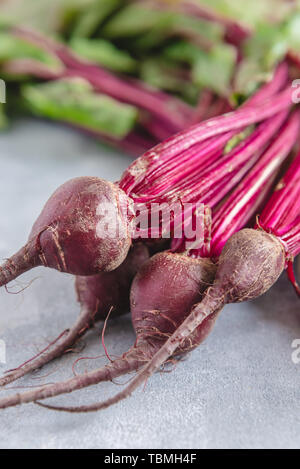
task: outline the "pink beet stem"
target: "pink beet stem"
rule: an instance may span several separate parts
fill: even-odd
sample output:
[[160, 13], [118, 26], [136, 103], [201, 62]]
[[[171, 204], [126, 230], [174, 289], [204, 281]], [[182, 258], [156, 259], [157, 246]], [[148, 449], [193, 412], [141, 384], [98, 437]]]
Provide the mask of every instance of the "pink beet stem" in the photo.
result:
[[[258, 170], [269, 162], [270, 169], [274, 163], [268, 161], [268, 155], [276, 156], [276, 148], [278, 151], [278, 144], [274, 149], [273, 153], [267, 153], [261, 163], [262, 154], [265, 147], [262, 143], [260, 151], [254, 151], [252, 146], [252, 155], [247, 162], [238, 166], [236, 170], [225, 173], [224, 176], [215, 181], [210, 188], [201, 198], [202, 203], [214, 208], [243, 178], [250, 170], [250, 176], [248, 176], [244, 188], [244, 180], [225, 202], [215, 214], [213, 219], [214, 223], [220, 218], [219, 223], [223, 223], [221, 231], [224, 243], [230, 237], [226, 234], [231, 230], [227, 226], [234, 222], [230, 219], [230, 224], [225, 216], [230, 217], [230, 211], [235, 209], [237, 195], [242, 196], [243, 187], [245, 191], [244, 206], [240, 211], [239, 216], [241, 219], [240, 223], [248, 221], [252, 213], [259, 205], [263, 196], [266, 194], [273, 180], [268, 172], [268, 166], [265, 170], [265, 177], [270, 180], [255, 194], [255, 201], [252, 194], [249, 201], [247, 198], [248, 190], [254, 182], [250, 179], [254, 173], [259, 178]], [[272, 119], [277, 122], [277, 131], [280, 127], [288, 114], [284, 112]], [[192, 252], [193, 255], [212, 256], [210, 244], [206, 250], [205, 246], [200, 252]], [[288, 136], [291, 136], [296, 126], [296, 119], [293, 119], [293, 124], [290, 132], [286, 132]], [[179, 245], [181, 250], [184, 240], [179, 244], [176, 242], [172, 243], [172, 250], [176, 251], [175, 246]], [[281, 158], [283, 158], [287, 155], [284, 153]], [[274, 133], [271, 131], [269, 138]], [[230, 208], [226, 211], [227, 205]]]
[[278, 230], [292, 222], [295, 215], [299, 213], [300, 207], [299, 191], [300, 189], [300, 151], [281, 180], [277, 185], [278, 189], [274, 191], [274, 193], [262, 213], [260, 219], [260, 223], [266, 228], [270, 228]]
[[226, 242], [233, 234], [244, 226], [254, 214], [257, 208], [257, 204], [261, 202], [260, 194], [270, 187], [279, 168], [290, 152], [296, 142], [299, 131], [300, 114], [296, 111], [290, 118], [278, 135], [238, 187], [221, 207], [216, 212], [213, 217], [212, 244], [212, 250], [211, 254], [214, 258], [221, 253], [222, 249]]
[[[194, 174], [193, 178], [197, 181], [199, 180], [199, 173], [205, 169], [221, 156], [220, 151], [229, 140], [236, 134], [232, 131], [216, 137], [213, 137], [191, 147], [175, 156], [169, 160], [167, 159], [158, 166], [154, 164], [152, 169], [148, 168], [147, 173], [143, 181], [137, 183], [131, 196], [138, 202], [143, 202], [150, 201], [152, 198], [161, 196], [167, 192], [168, 188], [173, 188], [172, 192], [182, 191], [188, 187], [192, 188], [191, 181], [188, 176]], [[287, 65], [283, 64], [277, 68], [275, 75], [275, 85], [267, 84], [252, 97], [248, 101], [244, 106], [245, 107], [255, 104], [270, 96], [280, 88], [286, 80]], [[182, 186], [175, 183], [183, 180]], [[218, 162], [215, 166], [218, 168]]]
[[188, 167], [188, 171], [192, 163], [198, 165], [198, 169], [203, 169], [209, 165], [212, 158], [214, 162], [216, 152], [222, 154], [224, 146], [234, 133], [235, 132], [228, 132], [217, 138], [213, 137], [190, 148], [175, 156], [169, 161], [163, 161], [161, 165], [152, 169], [145, 175], [144, 181], [137, 185], [135, 189], [135, 194], [140, 196], [147, 187], [147, 194], [153, 186], [156, 190], [157, 181], [167, 180], [169, 174], [175, 177], [178, 173], [183, 174], [177, 169], [183, 169]]
[[296, 280], [293, 269], [293, 258], [300, 253], [300, 151], [296, 156], [275, 190], [265, 207], [257, 224], [256, 228], [261, 228], [274, 234], [282, 243], [286, 252], [287, 264], [286, 266], [288, 277], [298, 295], [300, 294], [300, 288]]
[[287, 250], [288, 256], [295, 257], [300, 253], [300, 219], [298, 218], [294, 225], [293, 229], [290, 230], [290, 232], [280, 237], [280, 238], [287, 247]]
[[211, 187], [211, 188], [203, 197], [203, 203], [208, 204], [212, 209], [222, 200], [229, 194], [233, 187], [235, 187], [243, 178], [253, 166], [259, 158], [262, 152], [257, 152], [249, 161], [239, 167], [235, 173], [230, 173], [217, 183]]
[[[236, 133], [233, 131], [220, 136], [219, 140], [214, 137], [208, 140], [208, 149], [206, 141], [199, 145], [195, 145], [191, 148], [175, 157], [170, 161], [167, 159], [165, 163], [163, 163], [149, 171], [146, 178], [147, 184], [147, 188], [152, 176], [156, 175], [157, 179], [159, 170], [165, 175], [165, 169], [168, 169], [167, 174], [170, 174], [170, 169], [179, 167], [179, 163], [183, 165], [188, 161], [190, 166], [191, 157], [196, 155], [201, 161], [201, 168], [207, 167], [203, 164], [205, 163], [209, 164], [211, 155], [209, 149], [212, 151], [223, 147], [227, 141], [231, 139]], [[286, 84], [288, 75], [288, 69], [286, 64], [284, 63], [278, 66], [271, 81], [262, 87], [251, 97], [247, 101], [243, 106], [243, 108], [259, 104], [260, 103], [274, 95]], [[141, 184], [137, 184], [135, 190], [137, 194], [143, 186], [143, 181]], [[204, 149], [207, 153], [199, 154], [200, 149]]]
[[136, 202], [147, 202], [167, 194], [170, 195], [177, 193], [182, 184], [188, 181], [188, 176], [194, 175], [198, 179], [201, 172], [211, 165], [216, 160], [221, 156], [224, 146], [234, 133], [227, 133], [215, 139], [211, 139], [193, 147], [182, 153], [179, 157], [175, 157], [171, 164], [165, 163], [166, 168], [161, 169], [162, 175], [156, 175], [147, 177], [147, 182], [141, 189], [137, 188], [135, 193], [131, 195]]
[[253, 96], [248, 99], [245, 105], [254, 105], [258, 104], [279, 92], [282, 88], [286, 86], [288, 79], [288, 66], [286, 62], [282, 62], [282, 63], [278, 65], [271, 80], [259, 89], [256, 92]]
[[[212, 206], [217, 203], [236, 185], [258, 158], [260, 153], [264, 146], [280, 127], [287, 116], [287, 112], [283, 112], [258, 127], [253, 134], [227, 155], [225, 155], [221, 158], [221, 162], [217, 161], [207, 172], [203, 171], [200, 174], [200, 167], [202, 170], [206, 167], [208, 148], [212, 152], [220, 149], [220, 143], [224, 144], [230, 135], [234, 135], [234, 132], [222, 135], [215, 139], [212, 138], [200, 144], [201, 153], [197, 145], [187, 150], [190, 160], [197, 155], [200, 161], [188, 166], [186, 171], [182, 174], [182, 166], [176, 160], [182, 158], [181, 155], [173, 158], [171, 165], [174, 169], [170, 172], [164, 171], [161, 177], [157, 177], [157, 170], [155, 169], [152, 174], [156, 172], [156, 190], [151, 192], [148, 186], [146, 192], [148, 196], [135, 197], [135, 202], [140, 202], [144, 203], [157, 200], [161, 201], [171, 196], [179, 195], [182, 201], [189, 202], [193, 200], [199, 200]], [[278, 87], [282, 85], [282, 81], [286, 79], [285, 72], [285, 66], [280, 66], [277, 76]], [[180, 185], [176, 185], [177, 180], [181, 181], [181, 175], [184, 175], [184, 182]], [[266, 92], [271, 92], [273, 88], [266, 84]], [[147, 178], [147, 185], [151, 180], [151, 171]], [[175, 178], [176, 171], [179, 167], [179, 172]], [[199, 190], [202, 191], [202, 198], [199, 194]], [[162, 186], [157, 185], [159, 180]], [[183, 190], [188, 187], [188, 192]], [[257, 201], [262, 200], [258, 196]], [[192, 150], [197, 148], [198, 152]], [[215, 152], [214, 159], [217, 159]], [[171, 178], [168, 183], [168, 176]], [[165, 186], [161, 183], [165, 181]], [[214, 180], [214, 184], [210, 183]]]
[[129, 195], [134, 192], [135, 186], [144, 180], [145, 174], [151, 169], [160, 165], [162, 161], [168, 160], [169, 161], [177, 155], [197, 144], [198, 144], [211, 137], [215, 137], [227, 132], [244, 128], [248, 126], [262, 121], [291, 106], [291, 88], [289, 87], [273, 97], [266, 100], [258, 106], [246, 108], [241, 108], [235, 111], [215, 118], [196, 125], [187, 130], [183, 131], [161, 143], [146, 153], [132, 164], [125, 172], [120, 182], [120, 187]]
[[230, 173], [234, 174], [235, 169], [246, 163], [255, 153], [261, 150], [278, 130], [287, 116], [286, 112], [279, 114], [263, 123], [253, 132], [251, 136], [247, 138], [229, 153], [225, 155], [209, 169], [201, 175], [201, 180], [198, 179], [194, 185], [191, 183], [187, 192], [182, 197], [183, 202], [201, 198], [205, 193], [211, 187], [218, 181], [222, 181], [223, 178]]

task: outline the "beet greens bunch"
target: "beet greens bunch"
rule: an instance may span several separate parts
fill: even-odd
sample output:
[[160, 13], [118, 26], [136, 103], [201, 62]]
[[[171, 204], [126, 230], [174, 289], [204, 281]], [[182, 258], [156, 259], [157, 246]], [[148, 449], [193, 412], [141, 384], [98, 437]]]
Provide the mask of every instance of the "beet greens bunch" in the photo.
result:
[[287, 56], [295, 63], [299, 65], [299, 12], [296, 4], [279, 0], [262, 0], [258, 13], [250, 0], [245, 0], [243, 9], [234, 4], [196, 0], [184, 0], [173, 2], [162, 0], [113, 0], [55, 1], [50, 12], [46, 1], [35, 2], [31, 0], [2, 0], [0, 8], [0, 75], [8, 84], [8, 104], [0, 109], [0, 128], [7, 126], [6, 110], [12, 116], [17, 112], [15, 96], [18, 92], [17, 108], [35, 115], [64, 122], [102, 141], [120, 148], [134, 155], [139, 155], [159, 142], [193, 124], [228, 111], [244, 100], [262, 84], [269, 81], [276, 65]]

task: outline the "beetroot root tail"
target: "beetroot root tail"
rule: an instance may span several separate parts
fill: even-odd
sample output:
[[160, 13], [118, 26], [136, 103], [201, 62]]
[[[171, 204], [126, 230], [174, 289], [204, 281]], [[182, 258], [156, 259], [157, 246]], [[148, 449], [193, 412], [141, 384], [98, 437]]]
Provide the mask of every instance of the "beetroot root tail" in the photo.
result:
[[[216, 311], [220, 310], [224, 304], [223, 296], [219, 294], [218, 290], [211, 286], [206, 292], [203, 301], [194, 306], [188, 316], [185, 320], [145, 366], [141, 370], [122, 391], [118, 393], [114, 396], [104, 401], [88, 405], [74, 407], [66, 406], [57, 406], [36, 402], [40, 406], [44, 407], [51, 410], [73, 413], [85, 413], [103, 410], [127, 398], [140, 386], [171, 357], [180, 345], [205, 319]], [[0, 406], [1, 409], [1, 401]]]
[[[132, 348], [122, 357], [107, 365], [102, 368], [83, 374], [62, 382], [47, 385], [22, 393], [20, 393], [0, 399], [0, 409], [2, 409], [49, 398], [64, 394], [70, 393], [74, 391], [106, 381], [111, 381], [116, 378], [132, 371], [136, 371], [142, 367], [146, 360], [145, 353], [149, 354], [149, 346], [145, 342], [145, 352], [143, 349], [143, 344]], [[152, 358], [148, 356], [147, 358]]]
[[34, 267], [41, 265], [43, 264], [36, 253], [36, 249], [32, 242], [30, 242], [24, 246], [16, 253], [8, 259], [5, 262], [0, 268], [0, 287], [4, 286], [14, 280], [22, 274]]
[[51, 345], [44, 349], [44, 351], [36, 356], [36, 358], [29, 360], [23, 365], [8, 373], [0, 379], [0, 387], [11, 383], [31, 372], [32, 372], [42, 367], [53, 360], [59, 357], [78, 341], [91, 326], [93, 321], [93, 314], [87, 310], [83, 310], [79, 316], [73, 327], [61, 334], [57, 339], [53, 341]]

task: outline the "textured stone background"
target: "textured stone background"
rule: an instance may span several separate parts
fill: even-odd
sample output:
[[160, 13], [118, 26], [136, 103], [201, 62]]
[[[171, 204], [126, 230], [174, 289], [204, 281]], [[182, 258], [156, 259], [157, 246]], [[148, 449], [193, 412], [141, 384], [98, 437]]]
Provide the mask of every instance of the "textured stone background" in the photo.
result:
[[[254, 302], [225, 308], [212, 333], [203, 346], [194, 352], [170, 374], [157, 374], [150, 379], [145, 390], [139, 389], [133, 397], [101, 413], [82, 415], [63, 414], [45, 410], [32, 404], [1, 412], [0, 448], [277, 448], [299, 448], [300, 438], [300, 364], [294, 365], [291, 359], [293, 339], [300, 338], [300, 304], [284, 276], [268, 294]], [[116, 181], [131, 159], [100, 146], [93, 141], [63, 127], [30, 120], [17, 123], [12, 130], [0, 137], [0, 257], [5, 258], [24, 243], [32, 224], [49, 195], [59, 184], [72, 177], [82, 175], [96, 175]], [[0, 338], [7, 343], [7, 365], [0, 364], [0, 372], [20, 364], [74, 321], [79, 310], [73, 290], [73, 279], [67, 275], [40, 268], [26, 274], [11, 286], [17, 289], [36, 279], [24, 292], [17, 295], [8, 294], [3, 288], [0, 292]], [[100, 326], [91, 331], [81, 345], [85, 347], [17, 383], [23, 387], [60, 380], [72, 376], [71, 365], [78, 356], [97, 356], [103, 353], [99, 336]], [[110, 321], [106, 336], [106, 343], [111, 354], [119, 354], [125, 351], [134, 338], [128, 315], [116, 321]], [[100, 400], [121, 389], [114, 384], [107, 383], [63, 397], [56, 398], [51, 402], [81, 404]], [[77, 370], [91, 369], [104, 363], [103, 359], [81, 362]], [[0, 390], [0, 396], [16, 391]]]

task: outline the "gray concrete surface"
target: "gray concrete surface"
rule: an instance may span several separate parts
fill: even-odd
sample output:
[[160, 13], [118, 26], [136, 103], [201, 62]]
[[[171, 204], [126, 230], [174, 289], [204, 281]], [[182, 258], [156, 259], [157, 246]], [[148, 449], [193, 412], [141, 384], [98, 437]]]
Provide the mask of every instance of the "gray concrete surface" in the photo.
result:
[[[0, 448], [253, 448], [296, 448], [300, 446], [300, 365], [292, 362], [292, 342], [300, 337], [300, 304], [284, 276], [268, 294], [254, 302], [226, 307], [209, 338], [170, 374], [157, 374], [149, 380], [145, 390], [140, 389], [129, 399], [100, 413], [84, 415], [63, 414], [45, 410], [32, 404], [0, 412]], [[89, 139], [61, 126], [30, 120], [16, 123], [11, 131], [0, 136], [0, 258], [8, 256], [24, 242], [32, 224], [49, 195], [59, 184], [72, 177], [82, 175], [98, 175], [115, 181], [129, 162], [130, 158], [104, 148]], [[7, 365], [0, 364], [0, 373], [23, 362], [74, 321], [79, 310], [74, 293], [72, 277], [57, 272], [39, 268], [24, 275], [10, 286], [9, 291], [15, 291], [35, 281], [17, 296], [0, 289], [0, 339], [5, 341], [7, 349]], [[72, 376], [71, 365], [80, 356], [97, 356], [102, 354], [99, 326], [90, 332], [76, 352], [63, 358], [15, 384], [16, 390], [0, 390], [0, 396], [43, 383], [53, 382]], [[106, 336], [106, 343], [110, 354], [119, 354], [125, 351], [134, 338], [129, 315], [115, 321], [110, 321]], [[116, 384], [107, 383], [51, 400], [55, 403], [82, 404], [100, 400], [121, 389]], [[106, 361], [102, 359], [80, 362], [78, 371], [95, 368]]]

